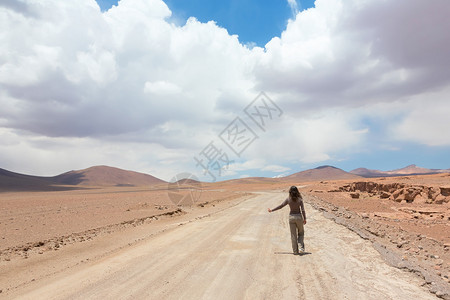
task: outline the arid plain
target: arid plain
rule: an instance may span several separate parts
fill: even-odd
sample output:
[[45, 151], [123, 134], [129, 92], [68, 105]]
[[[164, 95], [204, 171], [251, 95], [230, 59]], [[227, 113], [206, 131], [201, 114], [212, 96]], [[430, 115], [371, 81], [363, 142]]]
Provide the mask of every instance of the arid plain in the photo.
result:
[[[139, 186], [118, 186], [60, 185], [55, 191], [44, 190], [4, 191], [0, 193], [0, 298], [35, 297], [56, 299], [71, 298], [95, 298], [102, 296], [149, 298], [175, 298], [184, 297], [207, 298], [212, 295], [225, 295], [228, 289], [234, 289], [233, 295], [241, 298], [268, 297], [323, 299], [332, 296], [336, 299], [345, 299], [355, 294], [370, 299], [405, 299], [418, 293], [427, 299], [437, 296], [449, 300], [450, 250], [450, 174], [414, 175], [395, 177], [363, 178], [332, 167], [325, 167], [283, 178], [250, 178], [212, 183], [181, 182], [181, 190], [162, 182]], [[300, 187], [307, 206], [308, 221], [306, 228], [307, 254], [300, 257], [292, 256], [285, 211], [269, 215], [266, 209], [282, 202], [291, 184]], [[123, 180], [114, 169], [96, 169], [105, 176], [96, 184], [107, 182], [105, 171], [115, 173], [115, 180]], [[278, 280], [291, 275], [292, 286], [280, 288]], [[119, 280], [129, 290], [106, 288]], [[147, 261], [145, 271], [136, 269], [143, 260]], [[345, 269], [352, 261], [358, 261], [351, 269]], [[282, 271], [272, 279], [270, 275], [278, 269]], [[183, 290], [175, 289], [184, 281]]]

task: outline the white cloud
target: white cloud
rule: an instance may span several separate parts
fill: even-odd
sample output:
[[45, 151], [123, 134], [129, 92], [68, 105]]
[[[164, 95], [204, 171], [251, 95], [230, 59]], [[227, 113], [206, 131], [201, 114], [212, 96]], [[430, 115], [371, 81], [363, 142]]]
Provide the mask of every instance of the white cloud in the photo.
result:
[[[272, 39], [264, 49], [240, 44], [238, 38], [212, 22], [202, 23], [192, 17], [183, 25], [170, 24], [171, 11], [162, 0], [123, 0], [103, 14], [94, 0], [67, 1], [47, 0], [46, 1], [0, 2], [0, 136], [0, 166], [19, 171], [50, 174], [91, 165], [106, 164], [149, 172], [168, 180], [178, 171], [200, 172], [192, 158], [221, 132], [262, 89], [284, 110], [283, 118], [274, 122], [267, 132], [257, 131], [259, 137], [225, 173], [232, 176], [253, 170], [281, 172], [292, 169], [299, 163], [320, 163], [383, 144], [392, 149], [399, 140], [434, 146], [449, 146], [450, 138], [442, 128], [449, 128], [447, 115], [450, 80], [450, 39], [447, 31], [450, 14], [450, 1], [436, 0], [429, 6], [420, 0], [376, 1], [317, 0], [314, 8], [297, 13], [280, 36]], [[293, 12], [298, 10], [297, 1], [287, 0]]]
[[[443, 90], [416, 96], [408, 102], [408, 109], [404, 112], [405, 116], [392, 128], [393, 134], [398, 140], [411, 141], [430, 146], [450, 146], [450, 119], [449, 115], [450, 111], [450, 89], [448, 88]], [[433, 99], [431, 102], [429, 99]]]
[[[318, 0], [315, 4], [316, 8], [300, 12], [295, 20], [291, 20], [280, 38], [274, 38], [266, 45], [267, 53], [257, 64], [256, 71], [259, 87], [271, 93], [293, 93], [312, 107], [340, 106], [345, 105], [359, 106], [377, 102], [389, 102], [444, 86], [450, 81], [449, 64], [445, 58], [450, 46], [450, 40], [445, 29], [448, 24], [446, 20], [449, 15], [450, 3], [444, 0], [438, 0], [432, 5], [425, 5], [421, 0], [409, 1], [396, 1], [395, 4], [383, 1], [362, 1]], [[380, 23], [381, 19], [388, 21]]]
[[254, 159], [272, 157], [286, 161], [283, 165], [291, 165], [298, 162], [309, 163], [319, 163], [334, 158], [339, 158], [338, 154], [348, 151], [352, 152], [356, 150], [367, 141], [368, 129], [359, 122], [359, 111], [344, 110], [336, 111], [329, 110], [307, 115], [286, 113], [285, 116], [266, 132], [261, 134], [259, 138], [244, 153], [246, 157], [250, 157]]
[[230, 165], [228, 169], [231, 171], [245, 171], [259, 169], [263, 169], [266, 165], [266, 161], [263, 159], [252, 159], [244, 162], [243, 163], [235, 162], [231, 164]]
[[284, 174], [280, 174], [272, 177], [273, 178], [280, 178], [285, 177], [291, 174], [287, 173], [282, 173]]
[[[251, 65], [250, 50], [239, 43], [237, 37], [228, 35], [227, 31], [212, 22], [204, 24], [192, 18], [183, 26], [176, 26], [165, 20], [172, 14], [163, 1], [124, 0], [103, 14], [93, 0], [75, 2], [47, 1], [38, 5], [32, 2], [25, 2], [28, 9], [34, 11], [41, 18], [27, 17], [0, 6], [2, 21], [9, 30], [0, 36], [0, 41], [5, 50], [0, 51], [0, 60], [8, 62], [0, 66], [0, 85], [10, 101], [22, 103], [14, 118], [5, 118], [5, 126], [19, 128], [41, 135], [89, 137], [129, 133], [159, 126], [169, 119], [181, 121], [187, 126], [193, 123], [202, 128], [207, 128], [215, 113], [215, 102], [222, 93], [233, 89], [244, 93], [252, 87], [249, 74]], [[18, 35], [27, 39], [17, 39]]]
[[117, 70], [115, 56], [112, 52], [103, 50], [99, 53], [95, 48], [85, 52], [79, 52], [77, 55], [77, 64], [79, 68], [79, 72], [81, 73], [85, 72], [87, 74], [83, 76], [80, 73], [79, 77], [87, 77], [100, 85], [98, 86], [103, 86], [107, 83], [112, 82], [117, 79]]
[[299, 10], [298, 5], [296, 0], [287, 0], [289, 6], [291, 10], [293, 17], [296, 18], [294, 17], [298, 14]]
[[146, 82], [144, 88], [144, 92], [146, 93], [150, 93], [159, 95], [170, 94], [178, 94], [182, 92], [181, 88], [175, 84], [167, 81], [157, 81], [155, 82]]
[[264, 171], [279, 172], [285, 172], [290, 170], [290, 168], [278, 165], [269, 165], [264, 167], [260, 170]]

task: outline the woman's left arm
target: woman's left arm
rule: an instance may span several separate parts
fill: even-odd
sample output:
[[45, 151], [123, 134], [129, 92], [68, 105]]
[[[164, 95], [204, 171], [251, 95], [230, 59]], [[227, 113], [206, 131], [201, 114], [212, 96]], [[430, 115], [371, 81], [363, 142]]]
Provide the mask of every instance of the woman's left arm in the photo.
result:
[[303, 224], [306, 224], [306, 212], [305, 212], [303, 200], [302, 200], [300, 204], [301, 208], [301, 212], [303, 216]]

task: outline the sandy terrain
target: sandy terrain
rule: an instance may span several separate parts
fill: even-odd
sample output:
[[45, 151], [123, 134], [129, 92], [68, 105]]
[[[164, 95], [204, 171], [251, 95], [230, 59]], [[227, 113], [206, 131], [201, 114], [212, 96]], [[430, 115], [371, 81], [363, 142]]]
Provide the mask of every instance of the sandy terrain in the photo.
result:
[[[444, 299], [450, 299], [449, 203], [437, 197], [427, 200], [423, 191], [448, 185], [450, 176], [436, 175], [362, 180], [382, 184], [406, 184], [405, 191], [411, 186], [420, 186], [423, 195], [409, 202], [402, 198], [380, 198], [381, 192], [347, 191], [349, 186], [360, 186], [361, 179], [313, 182], [286, 182], [268, 179], [253, 179], [203, 184], [200, 196], [193, 205], [175, 206], [164, 185], [158, 188], [115, 187], [65, 191], [0, 193], [0, 298], [97, 298], [101, 296], [125, 298], [133, 297], [142, 298], [210, 298], [211, 294], [223, 298], [227, 295], [240, 298], [356, 299], [381, 299], [408, 299], [417, 292], [424, 299], [433, 298], [435, 294]], [[286, 218], [287, 210], [268, 215], [266, 208], [275, 206], [285, 198], [287, 190], [291, 184], [298, 185], [304, 194], [308, 212], [307, 237], [308, 255], [292, 256]], [[189, 189], [175, 191], [177, 199], [189, 200]], [[359, 198], [352, 198], [351, 193], [359, 193]]]
[[[0, 283], [4, 288], [1, 297], [31, 299], [78, 299], [101, 298], [176, 299], [244, 298], [253, 299], [265, 298], [278, 299], [434, 299], [416, 275], [387, 265], [369, 241], [361, 239], [357, 234], [323, 217], [320, 212], [307, 205], [308, 217], [306, 240], [307, 254], [300, 256], [292, 255], [287, 225], [287, 209], [268, 215], [266, 208], [275, 206], [285, 197], [284, 193], [263, 193], [255, 197], [245, 197], [194, 210], [181, 216], [158, 220], [151, 224], [144, 224], [128, 231], [118, 232], [86, 242], [83, 248], [89, 247], [89, 251], [77, 249], [82, 243], [76, 243], [62, 248], [53, 259], [47, 254], [32, 256], [27, 260], [12, 260], [8, 269], [3, 261]], [[111, 247], [112, 236], [118, 248]]]
[[[113, 231], [120, 227], [136, 225], [143, 222], [150, 222], [160, 216], [184, 213], [179, 211], [177, 206], [168, 198], [167, 185], [160, 189], [152, 190], [141, 188], [104, 188], [84, 190], [53, 192], [24, 192], [0, 193], [0, 259], [11, 259], [15, 256], [27, 257], [33, 252], [41, 252], [54, 249], [70, 243], [80, 241]], [[240, 196], [241, 192], [225, 191], [203, 191], [199, 204], [205, 199], [212, 201], [235, 198]]]

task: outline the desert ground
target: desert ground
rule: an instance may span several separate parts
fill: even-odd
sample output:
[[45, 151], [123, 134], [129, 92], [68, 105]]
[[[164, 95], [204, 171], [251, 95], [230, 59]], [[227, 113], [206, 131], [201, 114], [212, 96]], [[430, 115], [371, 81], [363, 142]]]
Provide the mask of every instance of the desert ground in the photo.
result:
[[[229, 181], [203, 185], [192, 203], [188, 201], [175, 204], [166, 186], [91, 188], [77, 190], [44, 192], [0, 192], [0, 299], [96, 299], [102, 297], [122, 299], [197, 299], [224, 298], [320, 299], [450, 299], [449, 282], [450, 268], [449, 199], [445, 195], [450, 177], [447, 173], [438, 175], [304, 182], [291, 182], [272, 180]], [[297, 185], [303, 194], [307, 212], [305, 231], [306, 253], [293, 256], [287, 222], [288, 208], [269, 214], [267, 208], [273, 208], [284, 200], [290, 185]], [[176, 191], [182, 196], [191, 195], [192, 189]]]

